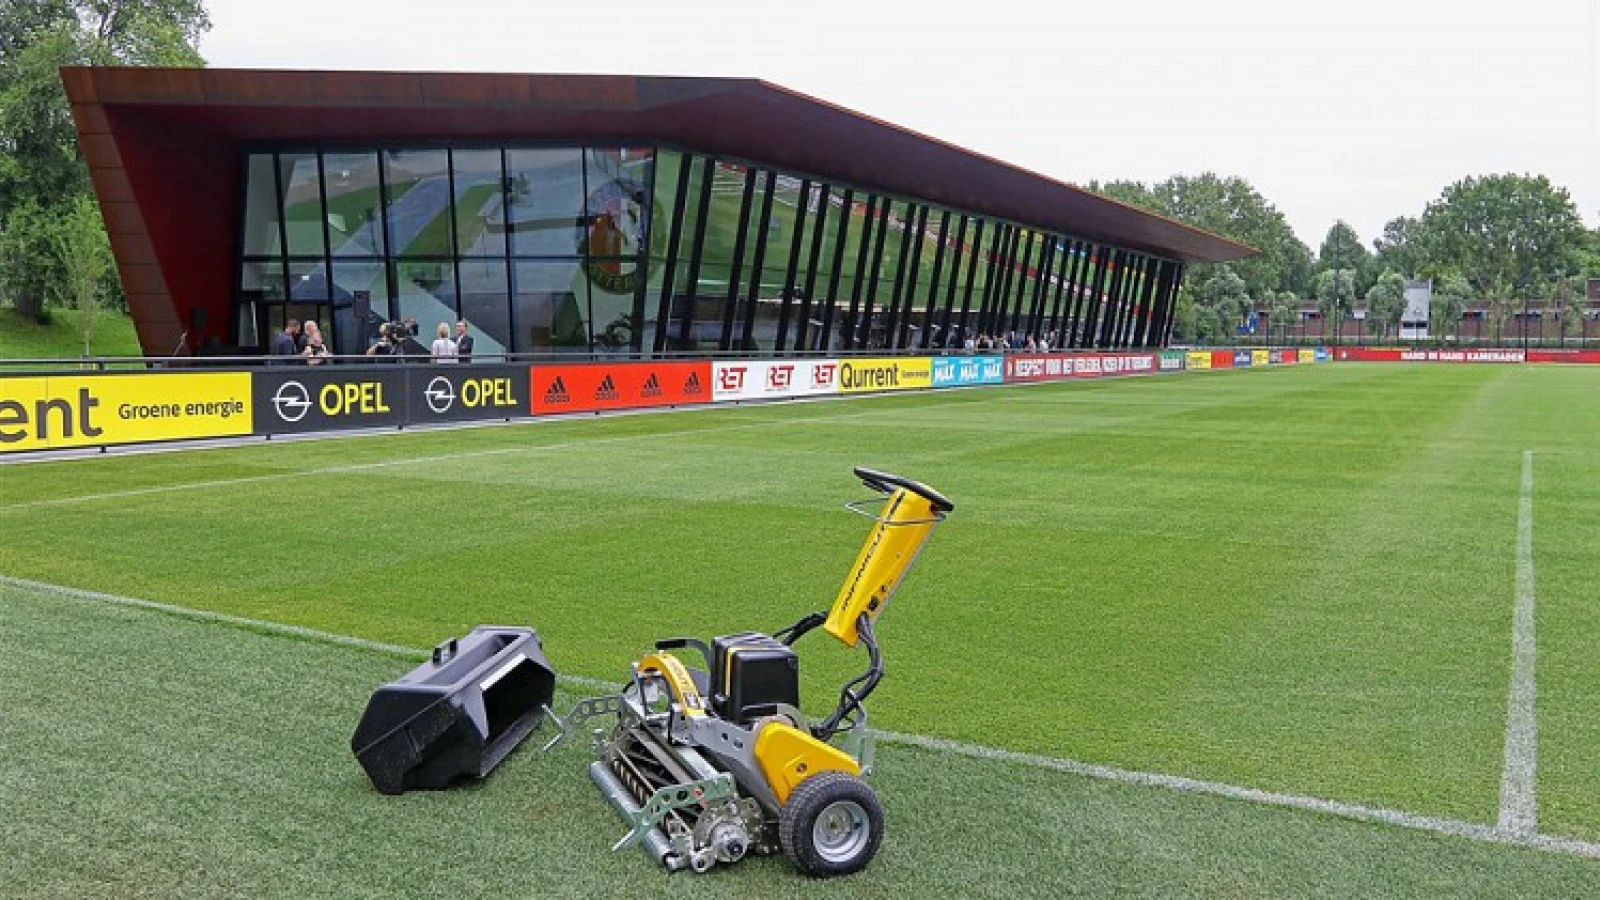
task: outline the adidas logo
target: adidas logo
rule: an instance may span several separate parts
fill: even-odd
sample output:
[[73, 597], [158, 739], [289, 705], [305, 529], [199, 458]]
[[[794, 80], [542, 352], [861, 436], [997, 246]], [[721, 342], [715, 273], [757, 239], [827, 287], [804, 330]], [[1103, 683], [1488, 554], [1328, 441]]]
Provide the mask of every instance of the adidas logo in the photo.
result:
[[656, 374], [652, 372], [645, 383], [641, 391], [641, 397], [648, 398], [658, 397], [662, 396], [663, 392]]
[[691, 372], [686, 382], [682, 393], [687, 396], [700, 395], [703, 391], [702, 386], [697, 372]]
[[557, 376], [546, 391], [543, 402], [549, 404], [560, 404], [569, 403], [571, 398], [561, 376]]
[[594, 397], [595, 401], [616, 401], [620, 399], [619, 395], [616, 389], [611, 375], [607, 374], [603, 379], [596, 391]]

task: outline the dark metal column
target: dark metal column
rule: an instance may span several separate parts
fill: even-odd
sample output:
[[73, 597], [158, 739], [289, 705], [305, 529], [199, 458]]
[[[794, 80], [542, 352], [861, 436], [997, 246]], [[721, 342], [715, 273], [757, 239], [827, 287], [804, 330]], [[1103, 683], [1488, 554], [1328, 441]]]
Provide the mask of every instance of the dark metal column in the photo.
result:
[[[911, 243], [912, 251], [909, 259], [903, 303], [904, 307], [900, 315], [898, 328], [895, 341], [891, 342], [891, 346], [896, 348], [912, 346], [909, 332], [912, 326], [912, 314], [920, 272], [921, 253], [925, 242], [927, 221], [929, 210], [928, 206], [921, 206], [918, 213], [916, 231]], [[928, 332], [928, 318], [925, 310], [923, 326], [923, 333]], [[905, 340], [899, 339], [903, 331]]]
[[[774, 353], [785, 352], [789, 320], [793, 305], [793, 297], [809, 199], [810, 179], [802, 179], [799, 188], [788, 263], [781, 291], [779, 319], [773, 349]], [[799, 330], [802, 342], [805, 330], [802, 323]]]
[[[962, 253], [968, 221], [967, 215], [961, 215], [951, 253], [951, 262], [944, 306], [941, 313], [939, 331], [941, 345], [947, 349], [950, 345], [952, 316], [955, 296], [960, 280]], [[941, 250], [949, 239], [947, 229], [949, 212], [941, 224]], [[930, 316], [932, 307], [933, 291], [930, 291]]]
[[1078, 332], [1080, 328], [1084, 293], [1081, 283], [1088, 270], [1088, 262], [1093, 246], [1090, 242], [1081, 240], [1076, 242], [1070, 261], [1068, 280], [1068, 292], [1060, 334], [1063, 347], [1076, 347], [1078, 343]]
[[819, 273], [821, 245], [824, 237], [829, 207], [830, 185], [822, 184], [817, 199], [818, 210], [815, 220], [808, 258], [799, 320], [796, 324], [796, 338], [793, 349], [797, 351], [808, 350], [811, 332], [810, 323], [814, 292]]
[[1049, 320], [1052, 326], [1048, 331], [1053, 332], [1056, 339], [1051, 342], [1051, 346], [1059, 346], [1064, 332], [1065, 322], [1063, 316], [1069, 272], [1074, 256], [1072, 251], [1075, 242], [1063, 238], [1063, 244], [1056, 264], [1057, 272], [1057, 281], [1053, 299], [1050, 305]]
[[948, 326], [949, 306], [945, 307], [942, 316], [943, 320], [936, 328], [934, 319], [946, 246], [950, 238], [948, 229], [951, 213], [947, 210], [942, 210], [938, 226], [938, 241], [935, 251], [935, 259], [925, 302], [925, 324], [919, 344], [920, 349], [929, 349], [933, 335], [937, 329], [941, 345], [945, 343], [945, 330]]
[[841, 349], [847, 351], [854, 348], [861, 297], [864, 286], [865, 269], [871, 256], [871, 245], [873, 233], [876, 229], [876, 214], [878, 198], [870, 194], [864, 216], [863, 230], [858, 251], [848, 313], [841, 325]]
[[910, 254], [915, 228], [912, 220], [916, 207], [908, 204], [900, 244], [894, 281], [891, 288], [890, 299], [887, 305], [884, 335], [884, 349], [892, 350], [897, 347], [897, 341], [901, 302], [907, 286], [907, 265]]
[[697, 213], [691, 249], [691, 257], [686, 277], [686, 287], [689, 292], [688, 303], [681, 319], [678, 339], [681, 348], [686, 347], [691, 337], [694, 317], [699, 297], [699, 279], [716, 159], [707, 156], [703, 161], [701, 190], [697, 205]]
[[1034, 267], [1036, 245], [1041, 245], [1044, 237], [1040, 232], [1031, 232], [1028, 236], [1022, 239], [1025, 243], [1023, 254], [1015, 273], [1015, 292], [1012, 298], [1010, 313], [1006, 326], [1008, 337], [1021, 330], [1023, 312], [1030, 295], [1029, 287], [1034, 282], [1029, 270]]
[[733, 254], [728, 271], [728, 285], [718, 345], [719, 350], [726, 351], [732, 349], [734, 324], [739, 298], [743, 263], [748, 231], [750, 209], [752, 202], [756, 176], [756, 168], [746, 167], [741, 196]]
[[1027, 336], [1037, 340], [1044, 312], [1043, 307], [1049, 290], [1051, 269], [1055, 259], [1058, 239], [1054, 234], [1043, 234], [1044, 247], [1038, 265], [1026, 329]]
[[838, 296], [839, 282], [842, 275], [842, 267], [846, 253], [854, 199], [853, 189], [846, 188], [842, 196], [840, 225], [837, 230], [832, 260], [826, 307], [823, 312], [821, 331], [820, 349], [826, 351], [830, 350]]
[[[864, 349], [870, 348], [872, 322], [886, 236], [890, 228], [889, 221], [892, 213], [893, 201], [885, 197], [880, 206], [874, 241], [869, 278], [861, 316], [857, 324], [855, 346]], [[858, 284], [862, 275], [858, 271]]]
[[692, 173], [693, 157], [685, 153], [680, 160], [678, 177], [675, 189], [672, 219], [669, 226], [661, 292], [658, 301], [657, 326], [653, 344], [653, 354], [660, 355], [665, 351], [669, 337], [668, 333], [674, 290], [674, 284], [688, 189]]
[[739, 350], [748, 352], [756, 349], [753, 332], [759, 308], [760, 292], [770, 224], [774, 190], [776, 185], [776, 173], [769, 170], [766, 175], [764, 186], [764, 194], [760, 209], [756, 240], [750, 272], [749, 292]]
[[1186, 268], [1185, 264], [1179, 262], [1173, 278], [1171, 291], [1172, 290], [1173, 301], [1170, 305], [1167, 320], [1164, 325], [1162, 341], [1162, 346], [1169, 346], [1176, 317], [1176, 306], [1181, 293], [1182, 283]]
[[959, 325], [963, 342], [969, 334], [969, 321], [970, 309], [975, 290], [976, 265], [983, 256], [983, 240], [986, 222], [978, 218], [975, 223], [972, 249], [969, 258]]

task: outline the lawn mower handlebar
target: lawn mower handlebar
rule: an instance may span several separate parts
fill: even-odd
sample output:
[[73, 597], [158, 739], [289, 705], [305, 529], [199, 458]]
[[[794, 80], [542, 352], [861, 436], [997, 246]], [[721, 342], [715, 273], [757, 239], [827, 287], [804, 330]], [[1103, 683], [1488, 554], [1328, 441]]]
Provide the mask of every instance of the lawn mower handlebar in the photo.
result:
[[953, 503], [937, 491], [925, 484], [896, 475], [863, 467], [854, 467], [854, 473], [867, 487], [884, 494], [892, 493], [896, 489], [905, 489], [926, 499], [932, 506], [935, 512], [944, 513], [953, 511]]

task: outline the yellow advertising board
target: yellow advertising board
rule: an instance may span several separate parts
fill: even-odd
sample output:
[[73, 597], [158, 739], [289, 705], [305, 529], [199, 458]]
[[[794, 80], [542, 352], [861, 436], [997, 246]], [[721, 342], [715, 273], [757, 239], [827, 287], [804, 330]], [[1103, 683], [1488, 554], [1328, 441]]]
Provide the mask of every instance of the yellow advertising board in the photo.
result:
[[1266, 350], [1251, 350], [1251, 367], [1267, 366], [1270, 365], [1270, 352]]
[[1316, 359], [1315, 349], [1300, 349], [1298, 352], [1298, 359], [1299, 363], [1314, 363]]
[[1191, 351], [1187, 353], [1186, 367], [1191, 370], [1199, 369], [1208, 371], [1211, 367], [1211, 357], [1212, 355], [1210, 351]]
[[840, 361], [837, 378], [838, 388], [841, 393], [855, 393], [915, 389], [932, 387], [932, 358], [918, 357], [914, 358], [848, 358]]
[[0, 453], [178, 439], [249, 435], [253, 427], [250, 373], [229, 373], [177, 374], [78, 375], [0, 378]]

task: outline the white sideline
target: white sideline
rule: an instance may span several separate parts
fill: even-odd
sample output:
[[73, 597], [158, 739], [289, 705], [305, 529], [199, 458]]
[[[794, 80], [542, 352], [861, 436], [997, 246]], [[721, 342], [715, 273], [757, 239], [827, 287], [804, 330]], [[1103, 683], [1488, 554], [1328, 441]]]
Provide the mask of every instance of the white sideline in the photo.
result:
[[[935, 737], [878, 730], [874, 732], [881, 741], [980, 760], [1009, 763], [1126, 784], [1213, 796], [1470, 839], [1479, 842], [1510, 845], [1600, 860], [1600, 843], [1507, 829], [1502, 827], [1435, 817], [1308, 796], [1289, 794], [1179, 776], [1136, 771], [1066, 759], [1000, 749]], [[365, 649], [408, 658], [423, 658], [427, 651], [308, 628], [195, 609], [170, 604], [0, 575], [0, 587], [37, 591], [71, 599], [86, 600], [160, 612], [203, 622], [220, 623], [255, 631]], [[616, 683], [579, 676], [557, 676], [564, 683], [597, 690], [615, 690]]]
[[1517, 528], [1515, 604], [1513, 622], [1513, 668], [1509, 694], [1498, 824], [1500, 830], [1529, 835], [1537, 833], [1537, 801], [1536, 638], [1533, 545], [1533, 451], [1523, 451]]
[[0, 512], [107, 500], [320, 475], [376, 470], [407, 465], [447, 462], [515, 453], [533, 453], [577, 447], [702, 434], [721, 434], [727, 432], [869, 416], [873, 413], [860, 411], [791, 419], [778, 419], [715, 427], [617, 436], [609, 438], [587, 438], [511, 447], [502, 447], [418, 457], [409, 457], [204, 481], [170, 483], [151, 487], [63, 497], [55, 497], [0, 505]]

